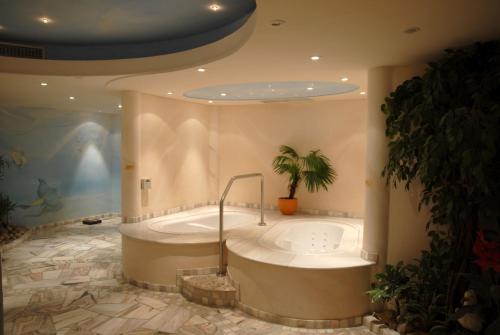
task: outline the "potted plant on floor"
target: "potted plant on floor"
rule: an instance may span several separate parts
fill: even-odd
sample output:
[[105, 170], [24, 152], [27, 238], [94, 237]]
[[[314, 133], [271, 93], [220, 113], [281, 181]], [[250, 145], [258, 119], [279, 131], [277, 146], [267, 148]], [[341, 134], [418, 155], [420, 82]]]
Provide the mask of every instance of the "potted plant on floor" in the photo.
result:
[[288, 197], [279, 198], [278, 202], [278, 206], [282, 214], [287, 215], [291, 215], [295, 213], [298, 206], [298, 202], [295, 196], [298, 186], [303, 180], [309, 192], [316, 192], [321, 189], [328, 190], [328, 185], [332, 184], [336, 178], [336, 172], [331, 165], [329, 159], [318, 150], [312, 150], [305, 156], [301, 156], [292, 148], [283, 144], [279, 149], [281, 154], [276, 157], [273, 161], [273, 168], [275, 172], [281, 175], [285, 174], [289, 174], [289, 193]]

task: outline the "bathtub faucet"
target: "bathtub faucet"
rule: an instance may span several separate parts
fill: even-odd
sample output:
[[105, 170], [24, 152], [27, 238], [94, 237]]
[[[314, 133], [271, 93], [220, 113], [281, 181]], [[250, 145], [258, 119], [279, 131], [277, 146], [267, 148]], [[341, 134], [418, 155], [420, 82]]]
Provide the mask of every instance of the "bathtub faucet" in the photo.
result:
[[234, 181], [238, 179], [243, 179], [247, 178], [260, 177], [261, 190], [260, 209], [260, 219], [259, 226], [265, 226], [263, 210], [264, 190], [264, 177], [262, 173], [254, 173], [250, 174], [246, 174], [233, 176], [229, 181], [221, 197], [219, 205], [219, 268], [217, 273], [219, 276], [223, 276], [227, 273], [223, 263], [223, 224], [224, 202], [226, 197]]

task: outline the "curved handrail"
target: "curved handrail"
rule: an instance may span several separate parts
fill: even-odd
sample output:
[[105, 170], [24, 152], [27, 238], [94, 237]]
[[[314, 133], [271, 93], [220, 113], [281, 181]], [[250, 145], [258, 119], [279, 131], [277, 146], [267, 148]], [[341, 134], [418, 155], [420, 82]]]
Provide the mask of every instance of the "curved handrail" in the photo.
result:
[[262, 173], [253, 173], [251, 174], [246, 174], [233, 176], [229, 181], [221, 197], [219, 204], [219, 268], [217, 274], [218, 275], [223, 277], [226, 273], [223, 262], [223, 220], [224, 206], [224, 202], [234, 181], [238, 179], [250, 178], [255, 177], [260, 177], [261, 183], [261, 204], [260, 202], [261, 219], [258, 226], [265, 226], [263, 210], [264, 186], [264, 177]]

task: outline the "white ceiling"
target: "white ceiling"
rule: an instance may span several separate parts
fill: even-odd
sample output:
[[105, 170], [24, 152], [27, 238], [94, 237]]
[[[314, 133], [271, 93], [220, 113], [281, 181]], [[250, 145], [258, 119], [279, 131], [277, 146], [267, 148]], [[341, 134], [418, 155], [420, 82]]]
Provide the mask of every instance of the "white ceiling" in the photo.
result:
[[[71, 90], [88, 90], [94, 94], [104, 91], [136, 90], [147, 93], [177, 99], [190, 100], [182, 96], [183, 92], [205, 86], [254, 82], [300, 80], [336, 81], [345, 76], [349, 77], [349, 82], [360, 86], [360, 90], [366, 90], [366, 75], [369, 68], [377, 66], [394, 66], [424, 63], [436, 57], [446, 48], [463, 46], [474, 42], [500, 38], [500, 22], [497, 17], [500, 12], [500, 0], [421, 0], [417, 1], [385, 0], [374, 1], [370, 0], [258, 0], [257, 5], [255, 29], [249, 39], [239, 50], [224, 58], [202, 65], [207, 71], [203, 73], [197, 72], [195, 67], [164, 73], [125, 76], [76, 78], [72, 77], [50, 77], [61, 87], [50, 92], [38, 84], [45, 77], [0, 74], [0, 98], [2, 102], [42, 103], [46, 101], [57, 101]], [[354, 99], [363, 98], [357, 92], [317, 99]], [[270, 24], [273, 19], [281, 19], [287, 22], [282, 26], [274, 27]], [[421, 30], [414, 34], [404, 34], [405, 29], [417, 26]], [[320, 60], [315, 62], [310, 60], [311, 55], [320, 55]], [[110, 107], [117, 102], [114, 95]], [[168, 90], [175, 94], [167, 95]]]

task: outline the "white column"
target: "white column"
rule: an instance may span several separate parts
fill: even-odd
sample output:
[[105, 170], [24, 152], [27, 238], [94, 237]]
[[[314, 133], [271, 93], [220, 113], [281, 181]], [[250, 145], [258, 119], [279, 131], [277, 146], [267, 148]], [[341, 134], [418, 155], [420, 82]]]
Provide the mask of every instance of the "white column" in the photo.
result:
[[124, 91], [122, 94], [122, 113], [121, 128], [122, 132], [121, 145], [121, 159], [122, 163], [121, 170], [121, 182], [122, 204], [121, 208], [123, 221], [129, 223], [140, 221], [141, 211], [140, 169], [140, 134], [141, 93], [133, 91]]
[[390, 67], [379, 67], [368, 70], [368, 85], [367, 90], [368, 95], [367, 140], [365, 195], [365, 213], [362, 258], [372, 261], [378, 261], [378, 270], [385, 266], [387, 254], [388, 232], [389, 202], [389, 188], [381, 174], [388, 160], [388, 154], [387, 139], [385, 135], [385, 122], [386, 118], [381, 109], [384, 99], [388, 96], [392, 89], [392, 72]]

